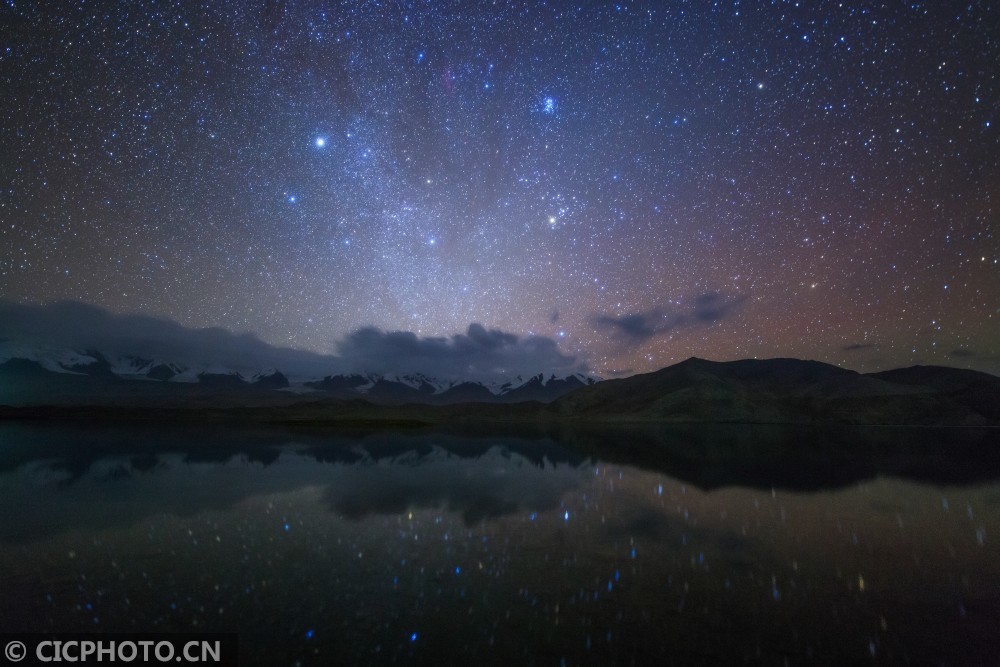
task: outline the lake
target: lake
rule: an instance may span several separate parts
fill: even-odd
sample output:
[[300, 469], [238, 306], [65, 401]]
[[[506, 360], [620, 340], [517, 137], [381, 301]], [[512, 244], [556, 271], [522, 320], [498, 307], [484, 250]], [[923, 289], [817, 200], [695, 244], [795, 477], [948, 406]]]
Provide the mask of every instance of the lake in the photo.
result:
[[991, 663], [1000, 649], [1000, 432], [981, 430], [706, 427], [508, 433], [245, 431], [193, 424], [120, 426], [0, 424], [0, 629], [7, 631], [112, 632], [237, 632], [242, 664], [637, 664], [751, 662], [763, 664], [939, 662], [959, 664]]

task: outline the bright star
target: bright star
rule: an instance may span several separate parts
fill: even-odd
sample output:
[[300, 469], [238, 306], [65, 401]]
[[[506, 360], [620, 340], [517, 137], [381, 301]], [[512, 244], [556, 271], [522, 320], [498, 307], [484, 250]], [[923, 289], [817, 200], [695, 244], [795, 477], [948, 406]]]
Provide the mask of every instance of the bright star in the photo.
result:
[[314, 142], [316, 147], [321, 148], [325, 147], [326, 143], [326, 138], [321, 136], [320, 137], [316, 137]]

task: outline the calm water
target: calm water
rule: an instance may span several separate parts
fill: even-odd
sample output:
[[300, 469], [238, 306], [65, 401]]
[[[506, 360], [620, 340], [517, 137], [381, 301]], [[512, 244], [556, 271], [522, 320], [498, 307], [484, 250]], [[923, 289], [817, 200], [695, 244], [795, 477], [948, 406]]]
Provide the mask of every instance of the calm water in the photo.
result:
[[695, 429], [654, 432], [620, 431], [493, 437], [446, 434], [325, 434], [207, 431], [197, 427], [112, 429], [0, 425], [0, 631], [236, 631], [244, 664], [425, 663], [623, 664], [740, 662], [774, 664], [884, 662], [990, 663], [1000, 651], [1000, 442], [996, 433], [884, 429], [825, 432], [765, 429]]

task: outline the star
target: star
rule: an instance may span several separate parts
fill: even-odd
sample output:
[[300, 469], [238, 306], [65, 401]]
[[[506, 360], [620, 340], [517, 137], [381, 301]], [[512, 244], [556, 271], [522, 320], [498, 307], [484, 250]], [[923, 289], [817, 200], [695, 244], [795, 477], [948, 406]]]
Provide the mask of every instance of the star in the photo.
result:
[[[449, 336], [476, 322], [519, 335], [542, 331], [595, 371], [651, 371], [693, 355], [720, 359], [795, 355], [868, 371], [915, 363], [909, 352], [931, 316], [955, 323], [919, 362], [1000, 371], [994, 324], [1000, 289], [994, 189], [996, 129], [989, 2], [971, 0], [957, 13], [946, 3], [797, 3], [743, 3], [714, 10], [672, 0], [643, 8], [620, 2], [569, 12], [555, 2], [515, 12], [503, 3], [405, 3], [398, 16], [376, 3], [351, 3], [351, 11], [333, 12], [306, 0], [249, 22], [254, 3], [232, 2], [230, 30], [202, 2], [176, 0], [168, 18], [155, 8], [101, 0], [83, 3], [6, 3], [23, 36], [0, 49], [4, 78], [19, 82], [0, 97], [4, 159], [0, 164], [0, 295], [15, 302], [83, 301], [122, 314], [147, 311], [194, 326], [248, 331], [267, 342], [321, 352], [365, 326]], [[116, 63], [112, 76], [93, 65], [91, 56]], [[329, 312], [310, 326], [302, 312]], [[877, 336], [879, 351], [855, 344]], [[789, 302], [782, 316], [764, 304]], [[558, 303], [558, 330], [548, 319]], [[134, 53], [156, 54], [156, 66]]]

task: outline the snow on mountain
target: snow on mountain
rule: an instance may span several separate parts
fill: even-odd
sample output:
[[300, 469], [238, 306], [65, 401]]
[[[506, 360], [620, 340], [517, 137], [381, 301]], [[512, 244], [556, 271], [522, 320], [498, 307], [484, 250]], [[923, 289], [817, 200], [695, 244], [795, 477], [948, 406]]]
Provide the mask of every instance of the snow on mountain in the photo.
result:
[[252, 385], [262, 388], [325, 394], [338, 397], [358, 397], [385, 403], [427, 403], [551, 401], [576, 388], [594, 383], [594, 379], [578, 373], [560, 377], [540, 374], [525, 379], [521, 375], [489, 382], [474, 381], [467, 378], [440, 378], [420, 373], [327, 375], [310, 377], [304, 374], [290, 376], [273, 365], [259, 368], [243, 364], [237, 367], [218, 363], [192, 363], [190, 359], [182, 361], [151, 355], [124, 354], [114, 355], [91, 349], [83, 350], [17, 344], [0, 340], [0, 364], [12, 359], [23, 359], [37, 363], [45, 370], [56, 373], [89, 376], [116, 377], [131, 380], [209, 385], [218, 388], [235, 388]]
[[454, 381], [445, 381], [427, 376], [421, 373], [412, 373], [414, 374], [394, 375], [386, 375], [381, 377], [382, 380], [392, 382], [400, 383], [415, 389], [425, 391], [428, 386], [433, 388], [433, 393], [440, 393], [447, 389], [455, 383]]
[[0, 363], [9, 359], [24, 359], [36, 362], [46, 370], [58, 373], [66, 373], [85, 374], [73, 368], [86, 366], [98, 362], [97, 358], [84, 352], [64, 349], [40, 348], [33, 347], [9, 341], [2, 341], [0, 345]]
[[392, 403], [418, 402], [422, 403], [497, 402], [539, 401], [549, 402], [577, 388], [592, 384], [598, 380], [578, 373], [564, 376], [538, 374], [525, 380], [520, 375], [506, 382], [497, 381], [487, 383], [463, 379], [442, 379], [417, 373], [401, 375], [360, 374], [327, 376], [320, 380], [305, 383], [309, 388], [338, 397], [363, 397], [377, 402]]

